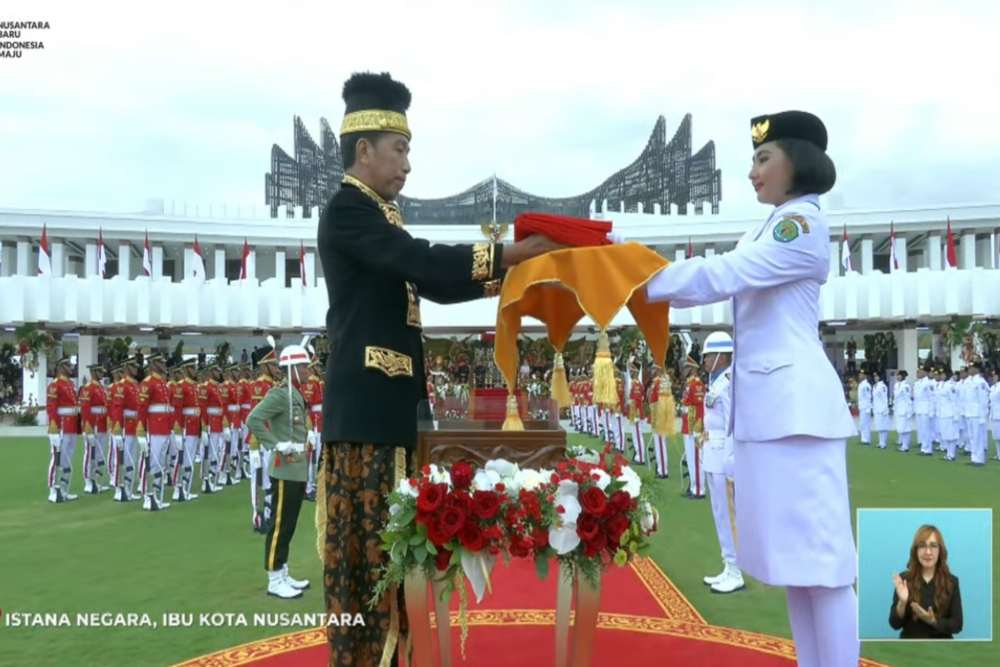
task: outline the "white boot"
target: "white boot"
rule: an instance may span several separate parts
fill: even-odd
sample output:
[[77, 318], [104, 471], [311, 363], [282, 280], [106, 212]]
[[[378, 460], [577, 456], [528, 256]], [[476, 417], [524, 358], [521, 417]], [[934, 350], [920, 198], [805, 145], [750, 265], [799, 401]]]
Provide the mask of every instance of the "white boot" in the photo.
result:
[[267, 594], [283, 599], [294, 599], [302, 596], [302, 592], [291, 586], [285, 578], [282, 570], [275, 570], [273, 571], [268, 571], [268, 583]]
[[728, 563], [724, 563], [724, 570], [717, 575], [713, 576], [707, 576], [703, 578], [703, 582], [707, 585], [711, 586], [724, 580], [730, 571], [730, 567]]
[[286, 562], [283, 566], [281, 571], [287, 583], [292, 587], [298, 590], [304, 590], [310, 588], [310, 582], [307, 580], [299, 580], [295, 579], [290, 576], [287, 563]]
[[741, 571], [736, 567], [730, 566], [728, 569], [728, 574], [719, 582], [711, 586], [712, 593], [730, 593], [744, 588], [745, 586]]
[[61, 488], [57, 486], [53, 487], [50, 487], [48, 498], [48, 502], [55, 503], [61, 503], [65, 501], [62, 495]]

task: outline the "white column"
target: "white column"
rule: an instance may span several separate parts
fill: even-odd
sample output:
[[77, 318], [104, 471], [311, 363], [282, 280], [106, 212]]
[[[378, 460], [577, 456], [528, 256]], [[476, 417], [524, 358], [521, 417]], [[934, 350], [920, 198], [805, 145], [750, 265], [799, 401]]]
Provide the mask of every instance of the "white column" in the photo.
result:
[[182, 280], [187, 280], [193, 277], [193, 259], [194, 255], [193, 248], [185, 246], [183, 249], [183, 269]]
[[155, 245], [151, 247], [152, 257], [152, 272], [151, 279], [160, 279], [163, 275], [163, 262], [164, 250], [162, 245]]
[[994, 239], [992, 234], [989, 234], [976, 241], [976, 266], [990, 269], [995, 268], [993, 258], [991, 252], [994, 247]]
[[0, 256], [0, 276], [8, 276], [15, 275], [17, 271], [17, 246], [15, 242], [5, 241], [2, 248], [2, 256]]
[[118, 275], [125, 281], [131, 280], [131, 244], [122, 242], [119, 246], [118, 255]]
[[830, 241], [829, 248], [830, 259], [829, 264], [828, 279], [832, 279], [838, 277], [840, 273], [841, 260], [840, 255], [840, 249], [841, 243], [838, 241]]
[[675, 249], [674, 255], [674, 261], [679, 262], [684, 260], [686, 255], [686, 249], [683, 247]]
[[975, 232], [963, 232], [961, 238], [958, 261], [960, 269], [966, 270], [975, 268], [976, 264], [975, 251]]
[[286, 250], [276, 250], [274, 255], [275, 259], [275, 267], [274, 276], [279, 287], [285, 287], [286, 283]]
[[708, 244], [705, 248], [705, 257], [710, 257], [715, 255], [715, 249], [714, 245], [710, 244]]
[[906, 240], [905, 236], [897, 235], [895, 241], [895, 253], [899, 267], [898, 271], [907, 272], [908, 257]]
[[47, 416], [44, 410], [47, 394], [47, 359], [43, 353], [38, 360], [37, 369], [33, 373], [26, 369], [22, 370], [22, 401], [29, 403], [33, 403], [44, 409], [39, 413], [38, 420], [40, 424], [47, 424]]
[[317, 282], [316, 269], [316, 256], [314, 251], [307, 251], [305, 257], [306, 282], [308, 287], [316, 286]]
[[896, 341], [898, 364], [898, 369], [906, 370], [909, 378], [915, 378], [918, 365], [918, 333], [915, 327], [911, 327], [893, 332]]
[[51, 259], [52, 271], [52, 277], [61, 277], [65, 275], [66, 258], [65, 255], [65, 245], [61, 242], [52, 242], [50, 245], [52, 253]]
[[869, 237], [862, 238], [861, 249], [862, 254], [861, 259], [861, 273], [867, 275], [872, 273], [873, 269], [873, 240]]
[[220, 245], [214, 250], [214, 268], [213, 279], [225, 281], [226, 279], [226, 271], [225, 266], [226, 258], [225, 247]]
[[940, 234], [930, 234], [927, 238], [927, 245], [926, 252], [928, 259], [928, 267], [932, 270], [940, 270], [943, 268], [942, 257], [942, 243]]
[[98, 336], [94, 335], [81, 335], [79, 336], [78, 351], [78, 370], [77, 383], [78, 387], [83, 386], [83, 377], [90, 377], [90, 371], [87, 367], [98, 362]]
[[85, 247], [84, 277], [96, 276], [98, 272], [97, 251], [97, 243], [87, 243]]
[[30, 276], [35, 274], [32, 270], [31, 254], [32, 247], [30, 242], [24, 241], [17, 241], [17, 267], [16, 274], [22, 276]]
[[252, 281], [256, 279], [256, 263], [257, 251], [252, 249], [248, 257], [247, 266], [247, 275], [248, 281]]

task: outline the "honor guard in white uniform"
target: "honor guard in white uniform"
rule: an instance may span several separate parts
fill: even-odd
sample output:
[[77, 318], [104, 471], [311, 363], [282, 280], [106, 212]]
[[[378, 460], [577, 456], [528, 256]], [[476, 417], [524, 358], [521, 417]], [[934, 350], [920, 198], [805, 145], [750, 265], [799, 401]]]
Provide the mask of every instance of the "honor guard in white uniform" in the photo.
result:
[[967, 436], [971, 449], [972, 463], [976, 465], [985, 465], [987, 455], [986, 426], [989, 397], [989, 386], [981, 375], [978, 362], [973, 362], [968, 369], [968, 376], [965, 383], [964, 411], [965, 415]]
[[1000, 372], [994, 371], [993, 378], [993, 383], [990, 389], [989, 399], [990, 403], [990, 415], [991, 427], [995, 450], [995, 458], [1000, 461]]
[[897, 375], [897, 381], [894, 386], [893, 410], [897, 434], [897, 451], [908, 452], [910, 447], [914, 408], [913, 401], [913, 391], [908, 381], [908, 373], [904, 370], [900, 370]]
[[917, 373], [918, 377], [913, 389], [914, 397], [914, 410], [916, 419], [917, 435], [921, 455], [928, 456], [933, 455], [933, 435], [931, 425], [933, 410], [933, 387], [934, 381], [928, 377], [928, 368], [918, 367]]
[[945, 373], [943, 369], [939, 371], [939, 381], [936, 393], [936, 413], [941, 441], [945, 449], [945, 460], [954, 461], [958, 442], [958, 433], [955, 415], [955, 407], [954, 392], [955, 382], [946, 379]]
[[857, 638], [856, 559], [847, 482], [846, 439], [857, 433], [839, 380], [818, 337], [820, 289], [829, 276], [831, 234], [827, 218], [821, 213], [818, 195], [830, 190], [836, 178], [833, 163], [826, 154], [827, 133], [820, 119], [805, 112], [784, 112], [751, 120], [754, 155], [750, 177], [760, 202], [775, 205], [767, 219], [748, 230], [732, 252], [670, 263], [647, 283], [648, 298], [682, 308], [732, 299], [734, 350], [732, 373], [732, 405], [728, 433], [734, 437], [737, 535], [737, 560], [743, 571], [770, 585], [787, 587], [789, 615], [799, 666], [857, 665], [861, 646]]
[[891, 422], [888, 395], [888, 389], [880, 373], [873, 373], [876, 381], [872, 391], [872, 408], [874, 420], [874, 428], [878, 432], [879, 440], [878, 448], [883, 449], [887, 448], [887, 438], [888, 432], [891, 428]]
[[741, 571], [738, 566], [736, 558], [734, 517], [731, 512], [735, 499], [733, 480], [733, 438], [727, 434], [731, 405], [731, 372], [730, 368], [733, 346], [731, 337], [723, 332], [713, 332], [706, 338], [703, 349], [704, 366], [709, 375], [709, 384], [705, 395], [704, 426], [699, 442], [716, 531], [719, 541], [724, 568], [718, 575], [704, 577], [704, 582], [716, 593], [731, 593], [745, 587]]
[[860, 370], [858, 374], [858, 402], [859, 418], [860, 444], [865, 445], [871, 445], [872, 409], [872, 387], [864, 370]]

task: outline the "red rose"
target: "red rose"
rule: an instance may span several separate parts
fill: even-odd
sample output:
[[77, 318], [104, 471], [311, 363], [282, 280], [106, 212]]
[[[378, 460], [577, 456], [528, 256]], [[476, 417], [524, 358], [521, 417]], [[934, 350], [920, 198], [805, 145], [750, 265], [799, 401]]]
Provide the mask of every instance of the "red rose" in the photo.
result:
[[439, 521], [430, 521], [427, 523], [428, 539], [437, 547], [441, 547], [449, 541], [451, 537], [441, 526]]
[[463, 528], [460, 534], [460, 541], [463, 547], [470, 551], [475, 552], [482, 550], [485, 543], [484, 537], [477, 524], [468, 521]]
[[577, 522], [577, 533], [581, 540], [586, 541], [593, 540], [600, 531], [600, 526], [596, 517], [589, 514], [583, 514]]
[[525, 515], [533, 518], [540, 519], [541, 517], [541, 508], [539, 499], [534, 493], [523, 490], [520, 491], [519, 498]]
[[503, 534], [499, 526], [495, 525], [492, 525], [483, 530], [483, 534], [485, 539], [492, 540], [500, 540]]
[[466, 491], [455, 491], [447, 495], [444, 504], [444, 508], [455, 508], [460, 510], [467, 515], [472, 512], [472, 498]]
[[510, 548], [510, 553], [513, 558], [526, 558], [530, 556], [533, 544], [533, 540], [516, 535], [511, 539]]
[[596, 486], [592, 486], [585, 490], [580, 499], [583, 510], [588, 513], [598, 516], [602, 515], [606, 506], [607, 498], [604, 492]]
[[630, 522], [626, 515], [621, 513], [613, 515], [607, 522], [606, 529], [611, 542], [618, 543], [621, 537], [629, 527]]
[[631, 504], [631, 496], [625, 491], [620, 490], [613, 493], [609, 500], [611, 507], [617, 512], [624, 512], [628, 511]]
[[536, 551], [540, 551], [548, 546], [548, 531], [540, 527], [534, 530], [532, 534], [532, 540]]
[[461, 530], [465, 523], [466, 519], [466, 514], [461, 509], [450, 507], [444, 510], [441, 515], [439, 521], [440, 529], [450, 538], [454, 536]]
[[443, 484], [427, 484], [421, 488], [417, 500], [417, 507], [420, 512], [427, 513], [435, 512], [441, 505], [447, 492], [447, 487]]
[[449, 566], [452, 552], [444, 549], [439, 549], [435, 557], [435, 563], [437, 571], [445, 571]]
[[588, 557], [594, 557], [600, 554], [602, 550], [604, 550], [607, 545], [607, 540], [603, 531], [597, 531], [593, 539], [584, 541], [584, 554]]
[[475, 491], [473, 495], [473, 510], [477, 517], [481, 519], [492, 519], [498, 513], [500, 506], [500, 499], [498, 495], [491, 491]]
[[459, 461], [452, 466], [450, 473], [453, 487], [458, 490], [467, 490], [471, 485], [474, 473], [472, 465], [465, 461]]

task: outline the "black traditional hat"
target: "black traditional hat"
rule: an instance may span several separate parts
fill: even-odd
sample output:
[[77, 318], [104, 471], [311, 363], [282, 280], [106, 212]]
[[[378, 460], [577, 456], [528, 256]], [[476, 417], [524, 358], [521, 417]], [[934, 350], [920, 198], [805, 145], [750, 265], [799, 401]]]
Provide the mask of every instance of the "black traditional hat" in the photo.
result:
[[409, 139], [411, 135], [405, 114], [411, 102], [411, 93], [405, 85], [392, 79], [391, 75], [386, 72], [379, 74], [365, 72], [353, 74], [344, 84], [342, 95], [346, 106], [344, 118], [341, 127], [341, 135], [363, 132], [393, 132], [404, 135]]
[[826, 129], [822, 121], [816, 116], [810, 113], [801, 111], [786, 111], [778, 113], [762, 115], [755, 117], [751, 120], [751, 128], [752, 144], [755, 149], [765, 143], [782, 139], [799, 139], [809, 142], [826, 151], [828, 138]]

